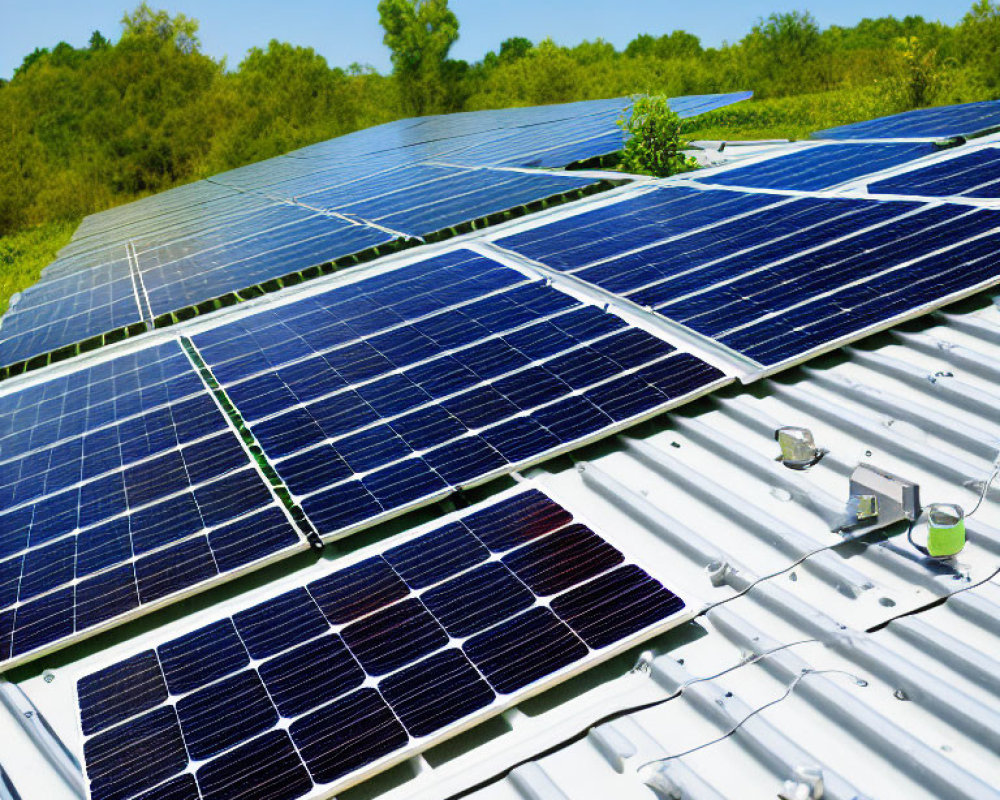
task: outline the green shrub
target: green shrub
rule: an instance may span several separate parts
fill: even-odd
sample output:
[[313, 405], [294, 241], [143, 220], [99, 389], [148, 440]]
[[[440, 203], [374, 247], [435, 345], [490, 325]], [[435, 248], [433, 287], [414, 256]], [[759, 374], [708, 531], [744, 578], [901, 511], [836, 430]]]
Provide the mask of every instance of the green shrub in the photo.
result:
[[670, 107], [667, 98], [663, 96], [641, 96], [634, 99], [630, 109], [626, 109], [626, 114], [619, 120], [619, 124], [630, 136], [625, 145], [621, 165], [622, 169], [627, 172], [664, 177], [691, 170], [697, 167], [697, 162], [682, 152], [686, 142], [681, 138], [682, 120]]

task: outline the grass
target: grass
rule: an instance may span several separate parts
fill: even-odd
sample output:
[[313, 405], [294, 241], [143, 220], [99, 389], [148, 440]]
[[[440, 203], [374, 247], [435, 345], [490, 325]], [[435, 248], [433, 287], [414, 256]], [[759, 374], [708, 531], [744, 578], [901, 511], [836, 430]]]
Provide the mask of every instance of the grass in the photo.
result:
[[55, 258], [58, 251], [68, 243], [80, 220], [50, 222], [6, 236], [0, 237], [0, 313], [6, 313], [11, 295], [37, 282], [42, 269]]
[[831, 127], [871, 119], [893, 113], [898, 109], [891, 107], [883, 93], [874, 88], [869, 90], [850, 89], [759, 100], [755, 98], [707, 113], [686, 121], [681, 133], [689, 140], [807, 139], [814, 132]]

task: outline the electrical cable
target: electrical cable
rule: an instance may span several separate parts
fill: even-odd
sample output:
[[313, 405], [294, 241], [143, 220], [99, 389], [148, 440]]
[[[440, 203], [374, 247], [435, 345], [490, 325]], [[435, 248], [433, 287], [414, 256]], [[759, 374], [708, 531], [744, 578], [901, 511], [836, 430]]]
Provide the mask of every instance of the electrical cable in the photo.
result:
[[832, 668], [817, 670], [808, 669], [797, 675], [787, 687], [783, 694], [771, 701], [753, 710], [732, 728], [718, 737], [688, 750], [648, 761], [636, 768], [637, 773], [648, 767], [657, 764], [681, 758], [718, 743], [733, 735], [751, 719], [771, 707], [776, 705], [789, 697], [797, 686], [805, 677], [835, 673], [845, 675], [851, 678], [860, 685], [862, 679], [858, 676], [845, 670]]
[[1000, 453], [998, 453], [993, 465], [993, 469], [991, 473], [984, 483], [982, 491], [976, 504], [966, 517], [971, 517], [977, 511], [984, 500], [989, 490], [992, 483], [1000, 473]]

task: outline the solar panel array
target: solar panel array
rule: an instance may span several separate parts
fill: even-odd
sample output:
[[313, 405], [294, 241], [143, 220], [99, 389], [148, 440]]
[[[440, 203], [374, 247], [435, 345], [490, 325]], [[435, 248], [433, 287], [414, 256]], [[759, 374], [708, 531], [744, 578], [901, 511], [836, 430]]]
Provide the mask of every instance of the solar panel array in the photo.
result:
[[962, 196], [971, 198], [1000, 199], [1000, 149], [992, 147], [977, 150], [918, 169], [912, 170], [869, 184], [868, 189], [870, 193], [933, 196]]
[[811, 191], [827, 189], [854, 179], [909, 162], [935, 152], [936, 148], [930, 143], [910, 143], [880, 142], [876, 143], [832, 143], [815, 146], [776, 156], [741, 167], [737, 166], [698, 179], [704, 183], [738, 187]]
[[334, 535], [517, 467], [706, 390], [726, 378], [718, 369], [611, 315], [473, 251], [459, 249], [213, 328], [194, 337], [193, 342], [290, 490], [323, 535]]
[[[628, 97], [551, 105], [449, 114], [397, 121], [304, 148], [288, 155], [293, 158], [324, 159], [386, 153], [399, 148], [418, 149], [429, 157], [446, 157], [449, 162], [473, 166], [554, 168], [610, 154], [621, 149], [624, 139], [618, 123], [630, 101]], [[671, 108], [682, 118], [690, 118], [750, 98], [753, 92], [675, 97], [668, 100]]]
[[123, 248], [117, 257], [82, 271], [48, 279], [45, 275], [40, 282], [22, 291], [0, 321], [0, 366], [29, 359], [105, 332], [127, 327], [142, 322], [142, 315], [128, 262]]
[[[628, 100], [621, 99], [404, 120], [361, 131], [89, 216], [38, 284], [23, 293], [0, 327], [0, 368], [130, 326], [150, 326], [155, 318], [221, 298], [229, 294], [416, 237], [424, 237], [544, 199], [598, 185], [598, 180], [561, 173], [510, 171], [510, 166], [560, 167], [620, 150], [623, 136], [616, 123]], [[749, 97], [749, 93], [678, 98], [670, 101], [685, 117]]]
[[0, 397], [0, 664], [48, 649], [270, 557], [304, 545], [177, 343], [170, 343], [141, 350]]
[[980, 102], [911, 110], [903, 113], [828, 129], [817, 132], [814, 136], [823, 139], [889, 139], [916, 138], [935, 139], [959, 136], [969, 136], [1000, 127], [1000, 99]]
[[[633, 187], [622, 197], [489, 236], [470, 248], [452, 247], [344, 277], [334, 285], [227, 314], [152, 344], [0, 392], [0, 670], [306, 547], [281, 499], [285, 489], [324, 538], [336, 538], [608, 434], [722, 385], [733, 377], [646, 330], [670, 330], [763, 374], [1000, 280], [1000, 211], [968, 204], [849, 197], [821, 191], [932, 154], [930, 139], [1000, 124], [1000, 102], [919, 111], [824, 133], [831, 138], [922, 139], [926, 141], [830, 142], [699, 178]], [[401, 543], [87, 676], [78, 685], [87, 774], [94, 800], [228, 800], [329, 795], [683, 618], [684, 602], [553, 501], [535, 490], [520, 492]], [[543, 171], [619, 151], [623, 99], [405, 120], [345, 136], [89, 217], [38, 284], [22, 293], [0, 327], [0, 367], [90, 338], [153, 325], [157, 318], [284, 276], [312, 277], [333, 259], [358, 259], [556, 195], [593, 190], [595, 178]], [[997, 148], [984, 148], [873, 183], [869, 189], [896, 195], [997, 197]], [[712, 95], [671, 101], [683, 117], [724, 105], [746, 95]], [[661, 317], [640, 327], [607, 309], [619, 297]]]
[[678, 622], [685, 603], [540, 491], [522, 492], [302, 586], [135, 655], [79, 680], [78, 691], [87, 775], [92, 800], [125, 800], [136, 797], [211, 800], [252, 797], [286, 800], [321, 793], [327, 795], [371, 772], [434, 744], [468, 720], [494, 714], [553, 681]]
[[659, 189], [498, 239], [498, 246], [624, 297], [768, 367], [792, 361], [912, 312], [997, 280], [1000, 275], [1000, 212], [955, 205], [933, 205], [828, 197], [790, 197], [673, 187]]

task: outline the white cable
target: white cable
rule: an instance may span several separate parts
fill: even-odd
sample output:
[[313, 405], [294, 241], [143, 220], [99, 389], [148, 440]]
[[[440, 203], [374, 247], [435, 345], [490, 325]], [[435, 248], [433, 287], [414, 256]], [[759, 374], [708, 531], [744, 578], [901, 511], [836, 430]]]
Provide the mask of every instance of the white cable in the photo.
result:
[[992, 471], [984, 483], [980, 496], [976, 504], [966, 517], [971, 517], [979, 508], [986, 496], [992, 483], [1000, 473], [1000, 453], [999, 451], [994, 461]]

